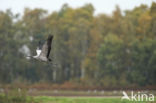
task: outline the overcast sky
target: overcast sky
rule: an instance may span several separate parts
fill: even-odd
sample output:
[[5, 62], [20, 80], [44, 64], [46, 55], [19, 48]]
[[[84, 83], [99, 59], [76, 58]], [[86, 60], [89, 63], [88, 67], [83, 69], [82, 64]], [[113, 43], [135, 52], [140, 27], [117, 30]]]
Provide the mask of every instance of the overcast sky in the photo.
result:
[[82, 6], [87, 3], [91, 3], [94, 6], [95, 10], [95, 14], [104, 13], [110, 14], [115, 8], [115, 5], [119, 5], [122, 11], [123, 10], [130, 9], [130, 10], [137, 6], [139, 6], [141, 4], [145, 4], [149, 6], [150, 6], [153, 1], [156, 1], [156, 0], [0, 0], [0, 10], [4, 10], [3, 11], [7, 9], [12, 9], [10, 10], [14, 13], [22, 13], [25, 7], [28, 7], [32, 9], [35, 8], [42, 8], [48, 10], [50, 14], [50, 12], [59, 10], [62, 6], [62, 5], [66, 3], [70, 6], [74, 8]]

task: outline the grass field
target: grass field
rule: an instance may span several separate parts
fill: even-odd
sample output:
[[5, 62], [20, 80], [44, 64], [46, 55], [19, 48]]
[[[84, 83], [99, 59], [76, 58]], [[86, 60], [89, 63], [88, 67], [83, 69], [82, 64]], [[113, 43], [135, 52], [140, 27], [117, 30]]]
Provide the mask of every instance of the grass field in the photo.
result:
[[[83, 91], [60, 91], [56, 90], [52, 91], [51, 90], [47, 91], [48, 90], [44, 91], [32, 90], [30, 91], [32, 92], [26, 93], [26, 91], [19, 92], [19, 91], [15, 89], [16, 90], [11, 90], [10, 92], [6, 94], [4, 93], [0, 93], [0, 103], [156, 103], [156, 101], [152, 102], [143, 101], [139, 102], [140, 101], [135, 101], [121, 100], [122, 94], [121, 94], [122, 92], [120, 91], [116, 92], [110, 91], [102, 92], [102, 95], [100, 91], [91, 91], [87, 92]], [[149, 93], [153, 93], [155, 96], [155, 91], [149, 91]], [[128, 92], [127, 92], [128, 94], [130, 93]]]
[[99, 97], [51, 97], [45, 96], [41, 96], [39, 97], [35, 97], [35, 100], [40, 102], [41, 103], [156, 103], [156, 102], [141, 102], [135, 101], [137, 102], [124, 100], [123, 101], [119, 98], [115, 98], [109, 97], [107, 98], [103, 97], [105, 98]]

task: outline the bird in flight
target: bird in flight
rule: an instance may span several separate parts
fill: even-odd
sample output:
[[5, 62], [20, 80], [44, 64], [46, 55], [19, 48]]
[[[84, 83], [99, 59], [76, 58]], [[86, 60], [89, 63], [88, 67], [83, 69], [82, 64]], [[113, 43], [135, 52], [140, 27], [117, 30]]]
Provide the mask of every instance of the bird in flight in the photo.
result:
[[[53, 35], [49, 35], [47, 40], [42, 47], [43, 48], [37, 48], [36, 51], [37, 55], [35, 56], [27, 56], [27, 59], [34, 58], [34, 59], [46, 62], [51, 61], [51, 59], [49, 57], [51, 49], [52, 39], [53, 41]], [[40, 47], [40, 43], [39, 41], [39, 45]]]

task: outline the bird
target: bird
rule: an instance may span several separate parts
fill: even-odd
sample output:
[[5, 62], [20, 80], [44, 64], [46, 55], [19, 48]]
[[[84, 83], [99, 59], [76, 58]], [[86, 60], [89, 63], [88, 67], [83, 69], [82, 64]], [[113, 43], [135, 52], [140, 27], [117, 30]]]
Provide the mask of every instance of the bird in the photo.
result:
[[46, 41], [43, 45], [41, 49], [41, 45], [40, 44], [42, 43], [39, 42], [39, 46], [36, 50], [37, 55], [33, 56], [27, 56], [27, 59], [33, 58], [34, 59], [45, 62], [49, 62], [52, 61], [49, 57], [51, 49], [52, 41], [54, 36], [53, 35], [49, 35], [47, 40]]

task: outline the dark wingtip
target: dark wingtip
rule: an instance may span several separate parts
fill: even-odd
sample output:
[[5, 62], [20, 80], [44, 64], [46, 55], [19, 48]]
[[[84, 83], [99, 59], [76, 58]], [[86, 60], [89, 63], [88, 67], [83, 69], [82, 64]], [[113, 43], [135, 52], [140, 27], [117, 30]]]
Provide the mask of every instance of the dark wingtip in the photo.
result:
[[48, 40], [52, 40], [53, 39], [53, 35], [49, 35], [48, 38]]
[[53, 38], [54, 36], [53, 35], [49, 35], [48, 38]]

